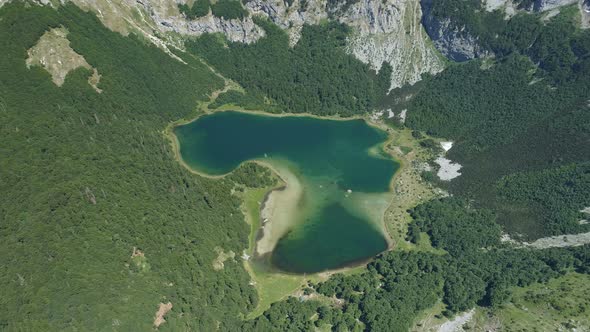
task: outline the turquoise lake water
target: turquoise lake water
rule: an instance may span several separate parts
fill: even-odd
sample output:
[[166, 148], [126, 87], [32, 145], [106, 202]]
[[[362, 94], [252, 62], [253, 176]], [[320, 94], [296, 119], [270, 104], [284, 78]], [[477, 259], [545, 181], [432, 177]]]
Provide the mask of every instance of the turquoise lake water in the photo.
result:
[[299, 273], [317, 272], [345, 266], [374, 256], [387, 248], [387, 242], [383, 234], [381, 218], [389, 202], [390, 182], [399, 165], [382, 151], [381, 145], [387, 138], [386, 133], [370, 126], [361, 120], [339, 121], [295, 116], [277, 117], [229, 111], [203, 116], [193, 122], [175, 129], [178, 139], [182, 158], [191, 168], [209, 175], [221, 175], [230, 172], [245, 161], [256, 160], [262, 161], [278, 169], [287, 169], [293, 174], [302, 189], [288, 214], [282, 220], [269, 220], [288, 224], [284, 233], [279, 236], [273, 250], [266, 258], [274, 267], [286, 272]]

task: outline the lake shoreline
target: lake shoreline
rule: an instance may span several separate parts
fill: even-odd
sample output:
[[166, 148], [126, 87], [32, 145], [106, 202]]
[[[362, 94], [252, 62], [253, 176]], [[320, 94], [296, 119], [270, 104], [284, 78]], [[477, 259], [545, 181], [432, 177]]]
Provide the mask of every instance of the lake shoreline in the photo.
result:
[[293, 216], [299, 200], [303, 192], [303, 186], [295, 174], [286, 167], [282, 167], [276, 164], [274, 165], [269, 162], [261, 161], [256, 161], [261, 165], [268, 168], [278, 176], [283, 184], [280, 187], [272, 189], [264, 195], [264, 199], [261, 203], [259, 211], [260, 226], [256, 238], [255, 247], [253, 251], [254, 255], [258, 257], [262, 257], [271, 253], [279, 240], [294, 225], [291, 216]]
[[[387, 194], [390, 195], [390, 200], [380, 217], [379, 230], [387, 244], [387, 248], [378, 254], [391, 250], [395, 245], [386, 225], [385, 213], [393, 201], [393, 193], [395, 180], [404, 164], [401, 160], [397, 158], [386, 147], [393, 139], [391, 128], [383, 123], [376, 123], [361, 115], [353, 116], [344, 118], [336, 115], [328, 116], [322, 116], [306, 113], [269, 113], [257, 110], [248, 110], [238, 107], [225, 106], [211, 111], [205, 110], [191, 119], [178, 120], [170, 123], [163, 132], [171, 144], [174, 156], [177, 161], [192, 173], [204, 177], [214, 179], [221, 179], [234, 171], [219, 175], [210, 175], [191, 167], [182, 157], [180, 150], [180, 141], [174, 129], [195, 122], [204, 116], [222, 112], [234, 112], [271, 117], [304, 117], [322, 120], [343, 121], [350, 121], [361, 120], [367, 125], [380, 131], [385, 134], [385, 140], [379, 143], [379, 147], [396, 165], [396, 170], [389, 182]], [[265, 209], [275, 209], [281, 200], [274, 198], [289, 191], [292, 186], [272, 164], [259, 160], [248, 160], [239, 164], [238, 167], [249, 162], [254, 162], [267, 168], [282, 180], [284, 185], [279, 188], [275, 187], [270, 189], [265, 195], [258, 212], [259, 218], [259, 226], [252, 235], [255, 239], [253, 248], [247, 250], [258, 257], [268, 256], [274, 247], [280, 238], [275, 230], [275, 236], [265, 235], [264, 226], [264, 219], [267, 218], [276, 224], [277, 217], [263, 217]], [[364, 265], [372, 260], [375, 256], [346, 263], [340, 267], [316, 273], [329, 273], [333, 271], [341, 271]], [[265, 238], [269, 238], [266, 243], [261, 244], [260, 240]], [[284, 229], [289, 226], [280, 225], [279, 229]], [[289, 208], [282, 206], [285, 210]]]

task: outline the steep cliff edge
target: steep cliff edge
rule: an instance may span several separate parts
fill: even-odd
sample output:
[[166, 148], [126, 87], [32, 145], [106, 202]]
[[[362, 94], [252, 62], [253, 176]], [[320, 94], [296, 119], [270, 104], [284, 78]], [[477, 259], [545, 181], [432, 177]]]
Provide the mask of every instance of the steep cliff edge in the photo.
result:
[[590, 28], [590, 0], [585, 0], [579, 4], [580, 9], [581, 13], [581, 24], [584, 29]]
[[389, 63], [393, 69], [391, 88], [401, 87], [404, 83], [416, 83], [424, 72], [435, 73], [443, 69], [443, 64], [421, 24], [421, 10], [419, 1], [412, 1], [400, 2], [391, 0], [386, 2], [370, 0], [363, 0], [350, 7], [346, 13], [340, 17], [339, 21], [353, 27], [355, 32], [349, 39], [349, 51], [360, 60], [371, 65], [374, 69], [379, 70], [383, 62]]
[[[419, 0], [400, 1], [396, 0], [295, 0], [291, 1], [275, 0], [256, 0], [244, 1], [244, 7], [248, 14], [244, 18], [229, 20], [215, 16], [210, 12], [202, 17], [190, 19], [180, 12], [178, 6], [186, 3], [191, 6], [193, 1], [153, 0], [70, 0], [83, 9], [93, 11], [106, 26], [125, 35], [134, 32], [144, 35], [153, 42], [164, 48], [172, 45], [182, 48], [182, 36], [198, 36], [205, 33], [221, 33], [234, 42], [253, 43], [265, 35], [264, 30], [254, 23], [253, 16], [265, 17], [289, 33], [291, 45], [295, 45], [299, 39], [303, 24], [316, 25], [327, 20], [334, 20], [350, 26], [353, 32], [348, 40], [348, 51], [356, 57], [378, 71], [385, 61], [392, 66], [391, 88], [417, 82], [423, 73], [435, 73], [444, 69], [444, 61], [437, 53], [420, 23], [422, 15]], [[39, 3], [49, 3], [49, 0], [40, 0]]]
[[495, 56], [490, 45], [497, 37], [503, 25], [515, 15], [519, 13], [541, 14], [545, 21], [557, 15], [562, 7], [578, 4], [581, 17], [581, 26], [586, 29], [590, 24], [590, 12], [583, 8], [588, 8], [588, 0], [485, 0], [480, 3], [476, 2], [455, 0], [421, 0], [423, 14], [422, 22], [426, 31], [439, 51], [451, 60], [460, 62], [482, 57]]
[[436, 12], [435, 4], [434, 0], [421, 0], [423, 14], [422, 23], [426, 31], [434, 43], [435, 47], [444, 55], [451, 60], [460, 62], [489, 55], [492, 54], [481, 46], [477, 40], [465, 26], [457, 22], [453, 22], [451, 18], [440, 14]]
[[265, 16], [282, 28], [288, 31], [292, 45], [296, 43], [300, 36], [301, 27], [305, 24], [319, 24], [322, 20], [331, 19], [347, 25], [353, 28], [353, 32], [348, 41], [348, 51], [360, 60], [371, 65], [377, 72], [385, 61], [393, 67], [391, 82], [391, 88], [396, 88], [408, 83], [412, 84], [418, 81], [423, 73], [436, 73], [443, 69], [443, 62], [437, 54], [421, 25], [420, 20], [422, 15], [419, 0], [414, 0], [401, 2], [396, 0], [362, 0], [350, 2], [339, 1], [327, 3], [325, 0], [309, 1], [294, 0], [290, 7], [280, 0], [253, 0], [246, 4], [247, 9], [253, 14]]

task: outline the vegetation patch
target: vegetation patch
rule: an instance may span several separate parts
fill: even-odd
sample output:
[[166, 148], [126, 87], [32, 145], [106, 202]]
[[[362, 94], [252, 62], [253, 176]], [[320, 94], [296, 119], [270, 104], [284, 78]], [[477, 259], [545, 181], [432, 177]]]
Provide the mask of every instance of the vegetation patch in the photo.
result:
[[35, 46], [34, 46], [27, 51], [28, 57], [26, 62], [28, 66], [41, 66], [51, 74], [53, 82], [58, 86], [62, 86], [68, 73], [80, 67], [93, 70], [92, 76], [88, 78], [88, 83], [98, 92], [103, 92], [97, 86], [100, 80], [100, 76], [97, 70], [89, 65], [84, 57], [73, 50], [70, 46], [70, 42], [67, 38], [68, 31], [63, 27], [58, 28], [53, 28], [43, 34]]
[[[589, 161], [590, 117], [586, 91], [590, 90], [590, 31], [576, 29], [576, 20], [569, 9], [543, 24], [535, 15], [519, 14], [498, 27], [503, 30], [490, 37], [490, 44], [497, 56], [496, 60], [474, 61], [459, 66], [455, 65], [418, 86], [418, 91], [409, 103], [406, 125], [435, 136], [448, 138], [456, 143], [447, 158], [462, 164], [461, 176], [443, 186], [452, 193], [474, 201], [477, 206], [490, 209], [498, 214], [498, 221], [511, 235], [520, 234], [529, 240], [547, 236], [589, 231], [588, 227], [579, 224], [579, 210], [587, 204], [586, 183], [583, 170]], [[451, 17], [477, 1], [453, 1], [453, 6], [446, 8], [439, 2], [435, 3]], [[469, 8], [469, 20], [478, 20], [479, 15], [489, 15], [484, 11], [474, 13]], [[556, 203], [565, 200], [569, 201], [564, 204]], [[495, 31], [486, 27], [484, 31]]]
[[261, 19], [255, 19], [256, 23], [265, 29], [267, 35], [255, 43], [247, 45], [220, 40], [218, 36], [206, 34], [195, 40], [188, 41], [186, 46], [190, 51], [203, 57], [225, 76], [234, 80], [244, 87], [248, 92], [239, 102], [245, 102], [246, 97], [251, 106], [253, 98], [264, 102], [261, 109], [267, 109], [269, 103], [280, 111], [290, 113], [309, 113], [317, 115], [333, 115], [348, 116], [365, 113], [372, 110], [378, 97], [387, 92], [389, 85], [389, 74], [385, 69], [378, 75], [373, 74], [368, 66], [345, 52], [348, 28], [344, 25], [333, 22], [316, 26], [304, 26], [301, 38], [295, 47], [290, 47], [287, 34], [271, 22]]
[[179, 11], [183, 14], [189, 19], [193, 19], [205, 16], [209, 14], [210, 9], [211, 5], [209, 0], [196, 0], [189, 8], [189, 4], [178, 4]]
[[140, 272], [146, 272], [150, 270], [150, 266], [148, 263], [144, 253], [140, 250], [135, 247], [134, 246], [133, 251], [131, 258], [135, 268]]
[[228, 253], [224, 252], [222, 248], [216, 246], [215, 250], [218, 255], [213, 262], [213, 268], [218, 271], [223, 269], [224, 267], [224, 262], [229, 259], [233, 259], [235, 258], [235, 254], [231, 249]]
[[586, 295], [590, 290], [590, 276], [574, 273], [570, 273], [561, 277], [552, 280], [545, 284], [535, 284], [522, 288], [515, 288], [510, 302], [494, 310], [479, 309], [480, 313], [476, 319], [465, 327], [475, 330], [485, 329], [494, 326], [505, 331], [521, 331], [538, 330], [542, 331], [557, 330], [571, 330], [584, 331], [590, 329], [590, 301]]
[[[248, 12], [242, 7], [241, 1], [237, 0], [219, 0], [211, 5], [211, 10], [213, 15], [217, 17], [223, 18], [227, 20], [236, 19], [242, 19], [248, 16]], [[200, 0], [198, 1], [204, 1]]]

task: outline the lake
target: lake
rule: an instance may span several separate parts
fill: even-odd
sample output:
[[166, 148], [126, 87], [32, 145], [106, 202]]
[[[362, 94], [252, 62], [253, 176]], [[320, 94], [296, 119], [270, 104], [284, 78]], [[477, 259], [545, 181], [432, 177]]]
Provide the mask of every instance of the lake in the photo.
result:
[[266, 219], [257, 245], [255, 259], [264, 260], [280, 271], [295, 273], [310, 273], [338, 268], [365, 260], [387, 249], [388, 245], [383, 228], [383, 214], [390, 202], [390, 182], [399, 165], [381, 148], [388, 135], [383, 131], [368, 125], [362, 120], [332, 120], [301, 116], [272, 116], [230, 111], [225, 111], [203, 116], [190, 123], [176, 128], [175, 133], [178, 139], [180, 154], [184, 162], [198, 172], [208, 175], [225, 175], [247, 161], [257, 161], [272, 168], [287, 184], [285, 189], [271, 192], [262, 212]]

